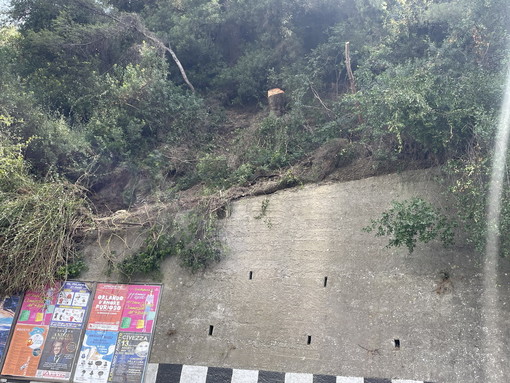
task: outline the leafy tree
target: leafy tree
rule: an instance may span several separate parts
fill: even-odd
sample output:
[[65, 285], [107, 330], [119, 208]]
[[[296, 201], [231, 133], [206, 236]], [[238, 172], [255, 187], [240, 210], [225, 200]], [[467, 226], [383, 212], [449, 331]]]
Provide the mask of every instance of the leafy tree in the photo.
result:
[[236, 2], [209, 0], [186, 0], [178, 2], [158, 1], [145, 18], [149, 26], [165, 39], [174, 42], [173, 46], [200, 89], [213, 89], [227, 94], [227, 100], [242, 103], [248, 103], [261, 99], [268, 87], [268, 72], [272, 68], [279, 72], [285, 65], [290, 65], [327, 38], [327, 28], [335, 24], [345, 8], [349, 8], [350, 1], [337, 2], [333, 1], [310, 1], [298, 0], [259, 1], [249, 0]]
[[22, 22], [20, 28], [22, 38], [19, 42], [18, 71], [25, 80], [28, 87], [44, 106], [80, 121], [88, 119], [98, 95], [104, 92], [104, 87], [101, 81], [101, 75], [108, 71], [116, 63], [125, 59], [130, 47], [138, 41], [129, 28], [120, 28], [117, 24], [101, 15], [95, 2], [87, 0], [59, 1], [48, 5], [46, 1], [33, 0], [29, 1], [14, 1], [12, 16]]
[[[13, 1], [12, 16], [22, 23], [15, 40], [3, 46], [9, 49], [2, 57], [11, 64], [4, 77], [7, 86], [0, 103], [15, 122], [9, 128], [11, 133], [23, 139], [38, 137], [27, 150], [27, 156], [34, 162], [34, 168], [42, 175], [54, 166], [74, 180], [91, 169], [100, 169], [95, 173], [100, 177], [123, 161], [139, 162], [141, 157], [161, 143], [177, 144], [185, 140], [198, 142], [205, 127], [205, 109], [200, 98], [187, 93], [168, 80], [168, 67], [164, 53], [168, 49], [141, 24], [138, 16], [108, 12], [106, 6], [94, 1], [78, 0], [62, 3], [58, 1], [47, 9], [37, 0], [25, 1]], [[141, 42], [145, 37], [151, 45]]]
[[116, 161], [120, 161], [130, 158], [138, 158], [154, 148], [158, 143], [179, 143], [183, 141], [193, 142], [199, 140], [205, 126], [206, 112], [200, 98], [183, 90], [167, 80], [167, 63], [154, 48], [143, 45], [139, 47], [138, 63], [112, 67], [112, 73], [104, 76], [104, 81], [107, 85], [104, 93], [97, 103], [92, 115], [86, 125], [87, 136], [96, 148]]
[[24, 152], [25, 158], [32, 163], [31, 171], [43, 176], [52, 168], [68, 175], [75, 179], [80, 176], [87, 165], [87, 158], [91, 155], [90, 148], [83, 135], [81, 130], [76, 127], [71, 127], [66, 119], [56, 112], [52, 113], [40, 106], [34, 94], [16, 74], [16, 66], [18, 54], [17, 45], [22, 36], [12, 28], [3, 28], [2, 33], [3, 38], [0, 42], [0, 64], [4, 70], [0, 73], [0, 85], [2, 89], [0, 96], [0, 112], [5, 118], [2, 125], [3, 130], [8, 133], [11, 139], [20, 143], [30, 140], [30, 144]]
[[108, 0], [108, 3], [112, 5], [118, 9], [124, 12], [131, 12], [138, 13], [142, 12], [145, 8], [150, 6], [154, 4], [157, 0]]

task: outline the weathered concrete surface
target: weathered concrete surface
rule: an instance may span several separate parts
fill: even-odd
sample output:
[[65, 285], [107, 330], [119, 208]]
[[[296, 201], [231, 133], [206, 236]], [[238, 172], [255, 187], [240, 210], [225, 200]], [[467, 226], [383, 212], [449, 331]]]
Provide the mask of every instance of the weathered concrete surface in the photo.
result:
[[[391, 201], [422, 196], [441, 205], [438, 186], [433, 180], [433, 173], [421, 171], [371, 178], [353, 182], [307, 186], [270, 195], [265, 217], [258, 218], [265, 197], [243, 199], [233, 204], [231, 216], [223, 221], [223, 234], [228, 253], [222, 262], [206, 273], [192, 276], [180, 269], [177, 260], [171, 259], [164, 263], [164, 289], [151, 360], [155, 363], [177, 363], [253, 369], [424, 380], [439, 382], [484, 382], [484, 339], [481, 324], [482, 267], [480, 258], [461, 242], [452, 250], [445, 250], [438, 244], [420, 245], [411, 256], [403, 249], [385, 249], [385, 240], [360, 230], [391, 205]], [[504, 332], [506, 353], [502, 357], [508, 361], [508, 341], [510, 334], [508, 262], [502, 260], [500, 285], [502, 290], [500, 319]], [[437, 293], [442, 271], [452, 275], [444, 293]], [[104, 276], [90, 271], [88, 279], [105, 280]], [[400, 350], [395, 348], [394, 339], [400, 340]]]

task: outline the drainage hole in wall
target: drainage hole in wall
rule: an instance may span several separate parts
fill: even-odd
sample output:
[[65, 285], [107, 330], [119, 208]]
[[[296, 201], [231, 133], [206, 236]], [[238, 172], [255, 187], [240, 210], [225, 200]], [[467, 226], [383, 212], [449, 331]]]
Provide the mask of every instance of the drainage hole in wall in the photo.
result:
[[253, 278], [253, 271], [250, 271], [249, 274], [249, 279], [252, 280]]
[[226, 218], [229, 214], [228, 210], [228, 206], [224, 205], [218, 209], [216, 210], [216, 214], [218, 219], [222, 219]]
[[209, 336], [212, 336], [213, 334], [214, 327], [215, 326], [211, 325], [209, 327]]
[[312, 338], [313, 337], [309, 336], [307, 338], [307, 344], [310, 345], [311, 343]]
[[324, 279], [324, 287], [328, 286], [327, 285], [328, 278], [327, 275]]
[[394, 345], [395, 349], [400, 349], [400, 340], [398, 339], [394, 339]]

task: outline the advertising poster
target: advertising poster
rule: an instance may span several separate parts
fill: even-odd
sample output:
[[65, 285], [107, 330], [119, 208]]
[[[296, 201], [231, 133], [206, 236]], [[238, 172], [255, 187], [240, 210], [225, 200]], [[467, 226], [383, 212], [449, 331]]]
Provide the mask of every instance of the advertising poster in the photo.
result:
[[7, 296], [0, 300], [0, 362], [1, 362], [6, 346], [9, 335], [13, 324], [14, 316], [20, 300], [20, 296], [16, 295]]
[[77, 362], [77, 366], [74, 375], [74, 382], [81, 383], [106, 383], [108, 379], [116, 346], [118, 333], [110, 331], [97, 331], [87, 330], [85, 334]]
[[28, 325], [18, 324], [14, 331], [6, 357], [2, 371], [2, 375], [10, 375], [32, 377], [36, 376], [37, 367], [39, 363], [44, 345], [48, 332], [48, 326]]
[[18, 323], [44, 325], [49, 325], [52, 318], [52, 315], [55, 308], [55, 304], [58, 292], [60, 286], [56, 286], [47, 289], [45, 294], [30, 291], [26, 292], [18, 319]]
[[153, 325], [156, 315], [157, 305], [160, 293], [160, 286], [129, 285], [128, 292], [122, 315], [120, 330], [126, 332], [152, 332]]
[[[0, 301], [0, 359], [4, 353], [4, 360], [1, 375], [45, 381], [87, 383], [141, 383], [147, 366], [149, 352], [162, 290], [161, 285], [136, 285], [67, 281], [47, 289], [44, 293], [26, 292], [22, 301], [19, 297], [7, 297]], [[19, 312], [15, 327], [13, 322], [17, 311]], [[10, 343], [7, 348], [6, 343], [10, 336]]]
[[97, 285], [95, 295], [87, 328], [89, 330], [101, 330], [118, 331], [121, 323], [121, 319], [124, 306], [128, 292], [128, 285], [102, 283]]
[[86, 283], [67, 281], [63, 285], [58, 294], [50, 325], [53, 327], [76, 328], [82, 328], [86, 316], [89, 300], [90, 302], [91, 290]]
[[81, 330], [70, 328], [56, 328], [50, 327], [46, 339], [44, 348], [40, 358], [38, 368], [35, 377], [56, 380], [69, 380], [74, 360], [75, 359], [80, 339]]
[[141, 383], [147, 361], [149, 351], [151, 334], [120, 332], [118, 336], [115, 353], [113, 359], [109, 382], [116, 383]]

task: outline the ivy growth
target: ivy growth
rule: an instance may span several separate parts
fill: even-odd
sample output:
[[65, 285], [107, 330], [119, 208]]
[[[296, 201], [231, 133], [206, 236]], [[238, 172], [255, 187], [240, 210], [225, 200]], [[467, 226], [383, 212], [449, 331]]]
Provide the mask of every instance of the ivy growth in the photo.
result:
[[272, 224], [271, 219], [266, 216], [270, 201], [269, 198], [265, 198], [262, 202], [261, 205], [261, 209], [260, 214], [259, 214], [254, 218], [258, 220], [264, 218], [264, 221], [268, 227], [268, 228], [272, 228]]
[[157, 276], [160, 271], [160, 267], [164, 259], [171, 256], [177, 256], [180, 260], [181, 265], [192, 272], [202, 270], [214, 263], [219, 261], [221, 257], [221, 245], [217, 235], [216, 216], [205, 208], [198, 207], [184, 216], [171, 216], [153, 225], [141, 251], [125, 259], [117, 266], [122, 275], [128, 280], [137, 275], [148, 275]]
[[370, 225], [361, 230], [368, 232], [375, 231], [375, 236], [386, 236], [390, 238], [387, 247], [398, 247], [405, 246], [412, 254], [418, 242], [428, 243], [430, 240], [439, 239], [445, 247], [452, 245], [454, 241], [454, 229], [456, 225], [429, 203], [420, 198], [414, 198], [402, 202], [392, 201], [392, 208], [382, 213], [381, 218], [372, 221]]
[[76, 278], [80, 276], [82, 272], [88, 270], [88, 267], [82, 257], [77, 257], [75, 260], [59, 267], [56, 272], [56, 276], [62, 279], [68, 279]]

